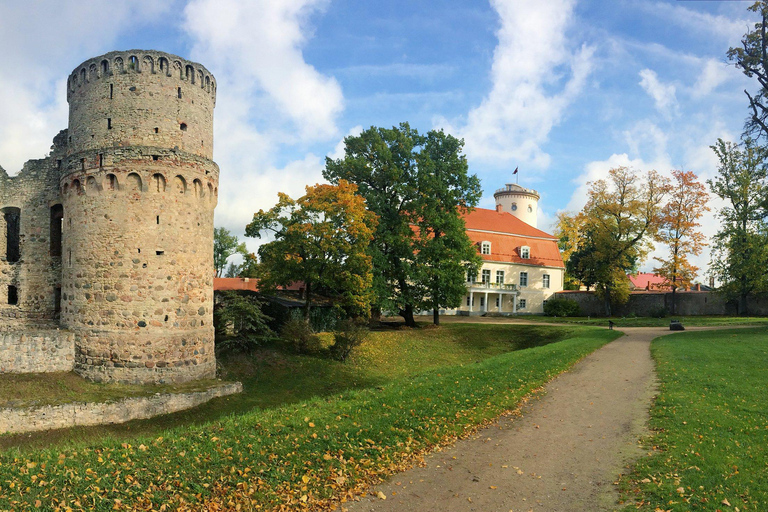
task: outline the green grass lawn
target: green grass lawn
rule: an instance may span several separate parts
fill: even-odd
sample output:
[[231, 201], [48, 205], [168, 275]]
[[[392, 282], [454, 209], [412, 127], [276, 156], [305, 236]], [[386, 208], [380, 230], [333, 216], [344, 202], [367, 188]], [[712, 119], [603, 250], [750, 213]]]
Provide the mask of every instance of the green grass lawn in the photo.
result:
[[[623, 498], [642, 504], [640, 510], [657, 511], [721, 510], [768, 511], [768, 380], [768, 329], [760, 328], [675, 334], [655, 340], [652, 345], [652, 352], [657, 364], [661, 384], [660, 393], [652, 410], [651, 428], [654, 433], [650, 441], [649, 455], [637, 463], [634, 473], [623, 481]], [[635, 510], [637, 506], [633, 505], [626, 510]]]
[[746, 325], [763, 326], [768, 325], [768, 317], [745, 317], [723, 316], [671, 316], [664, 318], [638, 317], [564, 317], [532, 316], [519, 317], [519, 318], [544, 323], [558, 323], [580, 325], [607, 326], [609, 320], [613, 321], [617, 327], [668, 327], [671, 319], [679, 320], [685, 326], [725, 326]]
[[0, 436], [6, 447], [0, 454], [0, 510], [55, 509], [111, 510], [167, 506], [198, 509], [205, 500], [229, 506], [253, 500], [267, 507], [329, 504], [345, 499], [352, 491], [413, 462], [416, 455], [466, 434], [478, 425], [516, 407], [521, 399], [586, 355], [616, 337], [616, 332], [585, 327], [564, 327], [456, 324], [436, 329], [375, 332], [347, 364], [311, 357], [288, 356], [276, 351], [264, 351], [255, 356], [225, 360], [229, 378], [242, 380], [246, 390], [242, 395], [220, 399], [189, 412], [107, 428], [73, 429], [74, 437], [63, 435], [52, 440], [25, 436]]

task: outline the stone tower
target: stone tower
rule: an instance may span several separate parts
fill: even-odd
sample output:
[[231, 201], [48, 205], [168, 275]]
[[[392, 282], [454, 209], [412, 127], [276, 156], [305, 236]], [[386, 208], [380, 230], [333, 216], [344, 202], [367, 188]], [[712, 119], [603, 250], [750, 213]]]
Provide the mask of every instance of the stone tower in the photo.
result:
[[60, 161], [60, 190], [63, 208], [61, 262], [61, 326], [75, 332], [75, 371], [90, 379], [101, 381], [142, 382], [176, 382], [215, 377], [213, 311], [213, 213], [217, 200], [219, 167], [213, 162], [213, 115], [217, 82], [204, 66], [164, 52], [135, 50], [113, 52], [87, 60], [75, 69], [68, 80], [69, 124], [66, 156]]
[[540, 195], [534, 190], [525, 188], [515, 184], [506, 184], [504, 188], [498, 189], [494, 194], [497, 207], [504, 211], [508, 212], [519, 218], [530, 226], [537, 227], [537, 206]]

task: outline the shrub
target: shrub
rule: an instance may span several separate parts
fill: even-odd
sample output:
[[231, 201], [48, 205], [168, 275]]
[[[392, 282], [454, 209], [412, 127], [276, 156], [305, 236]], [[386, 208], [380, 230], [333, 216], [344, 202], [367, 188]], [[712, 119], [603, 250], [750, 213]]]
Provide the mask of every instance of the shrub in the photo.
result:
[[661, 306], [654, 308], [649, 311], [649, 316], [655, 318], [665, 318], [668, 314], [668, 313], [665, 307]]
[[575, 301], [568, 299], [556, 297], [548, 299], [544, 305], [544, 311], [545, 315], [558, 317], [573, 316], [579, 316], [581, 312], [579, 304]]
[[289, 349], [298, 354], [313, 354], [319, 352], [321, 347], [321, 340], [313, 331], [310, 326], [304, 319], [294, 317], [286, 321], [283, 325], [280, 331], [280, 337]]
[[343, 362], [348, 358], [354, 348], [362, 344], [365, 340], [370, 332], [368, 326], [358, 320], [352, 319], [345, 319], [340, 322], [333, 334], [334, 340], [334, 344], [329, 347], [331, 357], [336, 360]]
[[[217, 341], [217, 349], [224, 350], [250, 351], [266, 342], [275, 338], [274, 332], [268, 327], [267, 322], [272, 319], [262, 312], [262, 302], [253, 296], [242, 294], [232, 291], [222, 293], [219, 303], [214, 308], [214, 323]], [[230, 330], [233, 336], [228, 336]]]

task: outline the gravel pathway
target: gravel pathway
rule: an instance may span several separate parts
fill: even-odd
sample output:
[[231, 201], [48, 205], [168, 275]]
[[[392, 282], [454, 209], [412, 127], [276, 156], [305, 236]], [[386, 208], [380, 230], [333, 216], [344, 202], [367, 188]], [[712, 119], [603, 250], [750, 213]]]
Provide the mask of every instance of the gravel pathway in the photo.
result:
[[667, 328], [621, 328], [625, 335], [588, 356], [570, 370], [549, 383], [542, 394], [523, 408], [521, 416], [506, 416], [469, 439], [427, 457], [424, 465], [394, 476], [386, 483], [374, 489], [361, 501], [345, 504], [343, 509], [350, 512], [369, 511], [504, 511], [584, 511], [615, 510], [617, 494], [613, 483], [628, 464], [643, 453], [637, 441], [644, 433], [655, 385], [654, 365], [648, 347], [652, 338], [671, 333]]

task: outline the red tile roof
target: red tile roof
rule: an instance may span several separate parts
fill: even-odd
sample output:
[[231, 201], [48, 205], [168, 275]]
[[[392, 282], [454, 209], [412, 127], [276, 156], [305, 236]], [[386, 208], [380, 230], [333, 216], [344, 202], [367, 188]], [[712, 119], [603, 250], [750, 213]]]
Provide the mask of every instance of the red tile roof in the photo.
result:
[[240, 278], [224, 278], [214, 277], [214, 290], [218, 291], [237, 290], [245, 290], [258, 291], [258, 282], [256, 279]]
[[[522, 264], [565, 268], [557, 244], [557, 239], [551, 235], [527, 224], [508, 212], [477, 208], [471, 212], [463, 215], [466, 224], [468, 237], [479, 245], [483, 241], [491, 242], [491, 255], [481, 255], [485, 261], [509, 262]], [[520, 250], [522, 246], [530, 247], [530, 258], [525, 259], [520, 256]]]
[[650, 273], [638, 273], [636, 276], [628, 275], [631, 284], [631, 288], [637, 289], [660, 290], [671, 290], [671, 287], [666, 282], [665, 278], [656, 274]]

